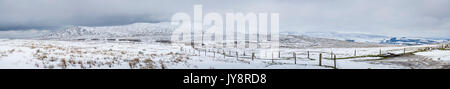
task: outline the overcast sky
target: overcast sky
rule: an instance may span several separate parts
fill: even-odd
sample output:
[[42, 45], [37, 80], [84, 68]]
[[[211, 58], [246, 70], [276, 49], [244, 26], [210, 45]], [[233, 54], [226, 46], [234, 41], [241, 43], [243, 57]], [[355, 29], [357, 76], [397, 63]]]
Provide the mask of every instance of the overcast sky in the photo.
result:
[[128, 0], [0, 0], [0, 37], [31, 37], [37, 34], [43, 34], [62, 26], [72, 25], [93, 26], [103, 26], [129, 24], [137, 22], [153, 22], [168, 21], [175, 12], [182, 12], [193, 13], [193, 5], [198, 4], [203, 5], [204, 13], [211, 12], [227, 13], [228, 12], [276, 12], [280, 13], [280, 27], [282, 31], [308, 32], [315, 31], [325, 31], [342, 32], [365, 33], [393, 36], [428, 37], [439, 37], [450, 38], [450, 0], [220, 0]]

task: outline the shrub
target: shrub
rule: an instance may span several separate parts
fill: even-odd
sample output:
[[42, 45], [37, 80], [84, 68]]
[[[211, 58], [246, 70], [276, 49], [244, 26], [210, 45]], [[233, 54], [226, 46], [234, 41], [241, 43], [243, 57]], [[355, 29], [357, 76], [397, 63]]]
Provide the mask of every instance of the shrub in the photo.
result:
[[66, 61], [63, 57], [63, 59], [61, 59], [61, 66], [64, 70], [67, 66]]
[[40, 56], [38, 58], [39, 60], [43, 60], [47, 58], [47, 56], [45, 55]]

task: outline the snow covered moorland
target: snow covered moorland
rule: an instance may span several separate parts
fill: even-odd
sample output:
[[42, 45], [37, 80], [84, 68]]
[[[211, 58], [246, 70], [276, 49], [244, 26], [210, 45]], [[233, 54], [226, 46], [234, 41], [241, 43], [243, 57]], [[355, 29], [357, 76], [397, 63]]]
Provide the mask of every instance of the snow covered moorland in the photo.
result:
[[[51, 69], [55, 68], [72, 69], [130, 69], [186, 69], [219, 69], [223, 68], [242, 69], [328, 69], [334, 68], [334, 61], [330, 59], [330, 52], [336, 55], [336, 67], [341, 69], [396, 68], [442, 68], [447, 65], [447, 61], [449, 57], [449, 49], [441, 50], [437, 49], [415, 53], [411, 56], [399, 57], [405, 59], [397, 59], [394, 57], [369, 56], [379, 54], [379, 50], [382, 49], [382, 54], [393, 53], [399, 54], [403, 53], [403, 47], [382, 47], [360, 48], [313, 48], [309, 49], [301, 48], [297, 49], [287, 48], [281, 48], [281, 52], [280, 58], [276, 55], [271, 59], [262, 59], [257, 56], [252, 61], [251, 54], [252, 50], [236, 49], [193, 48], [189, 46], [170, 45], [165, 43], [122, 42], [94, 41], [63, 41], [41, 40], [23, 40], [17, 39], [15, 40], [3, 39], [0, 43], [0, 68], [5, 69], [38, 68]], [[412, 52], [424, 47], [434, 46], [432, 45], [416, 46], [406, 47], [405, 53]], [[256, 53], [253, 55], [274, 56], [269, 53]], [[322, 53], [322, 64], [319, 66], [319, 54]], [[293, 59], [294, 51], [296, 55], [296, 60]], [[354, 53], [355, 49], [357, 53], [355, 57]], [[310, 54], [308, 59], [307, 53]], [[238, 55], [236, 58], [236, 51]]]
[[188, 45], [172, 43], [168, 40], [173, 28], [166, 23], [138, 23], [129, 25], [117, 26], [94, 27], [75, 26], [34, 39], [0, 39], [0, 69], [26, 69], [30, 68], [57, 69], [225, 69], [328, 69], [393, 69], [408, 69], [449, 68], [450, 58], [448, 43], [426, 45], [406, 46], [350, 42], [332, 39], [310, 37], [299, 35], [280, 35], [280, 55], [277, 53], [268, 53], [265, 48], [247, 49], [205, 47], [199, 46], [193, 47]]

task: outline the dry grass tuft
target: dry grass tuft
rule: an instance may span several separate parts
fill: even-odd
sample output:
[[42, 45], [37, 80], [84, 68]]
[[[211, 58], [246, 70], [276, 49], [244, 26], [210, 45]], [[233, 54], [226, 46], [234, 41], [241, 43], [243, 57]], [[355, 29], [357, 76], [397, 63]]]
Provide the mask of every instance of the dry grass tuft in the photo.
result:
[[160, 61], [161, 67], [161, 69], [166, 69], [167, 68], [163, 61]]
[[13, 50], [8, 50], [9, 53], [11, 53], [15, 52], [15, 49], [11, 49]]
[[61, 60], [61, 64], [60, 65], [63, 69], [67, 68], [67, 64], [65, 59], [63, 57]]
[[134, 59], [129, 61], [128, 63], [129, 63], [130, 68], [133, 68], [137, 66], [135, 65], [139, 63], [139, 58], [134, 58]]
[[48, 55], [42, 55], [38, 57], [38, 60], [43, 60], [49, 57], [46, 56]]
[[183, 57], [181, 56], [180, 56], [176, 58], [175, 61], [177, 63], [182, 61]]

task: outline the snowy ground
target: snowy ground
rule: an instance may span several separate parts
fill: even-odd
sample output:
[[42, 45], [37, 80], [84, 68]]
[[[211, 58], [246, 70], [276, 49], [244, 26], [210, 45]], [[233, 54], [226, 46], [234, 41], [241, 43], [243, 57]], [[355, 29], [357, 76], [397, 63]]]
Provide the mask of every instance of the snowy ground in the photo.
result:
[[437, 60], [450, 61], [450, 50], [431, 50], [433, 51], [421, 52], [415, 53], [415, 55], [420, 55], [430, 58], [434, 60]]
[[[72, 69], [149, 69], [333, 69], [334, 61], [329, 59], [331, 53], [335, 54], [337, 58], [352, 57], [356, 49], [356, 56], [369, 55], [378, 55], [381, 49], [382, 54], [391, 53], [403, 53], [404, 48], [406, 48], [405, 52], [412, 52], [420, 48], [434, 46], [436, 45], [428, 45], [401, 47], [385, 47], [363, 48], [323, 48], [297, 49], [281, 48], [281, 54], [279, 59], [277, 53], [272, 57], [272, 53], [268, 53], [264, 51], [266, 49], [226, 49], [204, 48], [195, 49], [188, 46], [184, 46], [156, 43], [111, 42], [97, 41], [61, 41], [39, 40], [25, 40], [17, 39], [13, 40], [5, 39], [0, 39], [0, 69], [30, 69], [38, 68], [51, 69], [55, 68]], [[366, 61], [369, 60], [378, 60], [383, 58], [377, 57], [357, 57], [359, 58], [341, 59], [337, 60], [336, 65], [338, 69], [383, 69], [412, 68], [407, 66], [401, 64], [392, 62], [386, 63], [378, 61]], [[438, 51], [430, 51], [415, 53], [415, 54], [429, 58], [443, 60], [450, 60], [448, 51], [436, 50]], [[319, 54], [322, 53], [323, 57], [321, 66], [319, 66]], [[251, 60], [251, 53], [255, 53], [257, 59]], [[297, 60], [293, 60], [293, 52], [296, 53]], [[310, 58], [306, 58], [308, 50], [310, 54]], [[238, 52], [238, 57], [235, 56], [236, 52]], [[421, 69], [426, 67], [417, 67]]]

